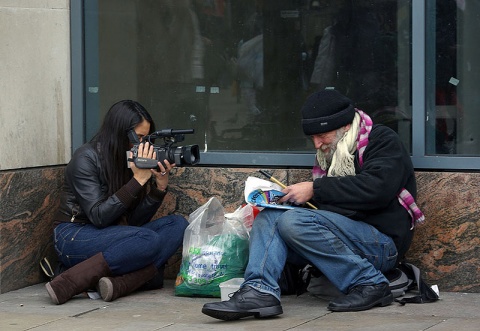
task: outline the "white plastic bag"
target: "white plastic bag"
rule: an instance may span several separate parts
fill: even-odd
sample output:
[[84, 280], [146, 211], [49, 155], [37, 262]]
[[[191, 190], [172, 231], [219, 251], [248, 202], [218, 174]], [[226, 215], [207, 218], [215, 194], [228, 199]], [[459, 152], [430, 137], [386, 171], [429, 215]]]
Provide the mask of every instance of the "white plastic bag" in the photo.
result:
[[[205, 204], [192, 213], [189, 218], [190, 224], [185, 231], [181, 264], [175, 287], [175, 295], [180, 296], [220, 297], [220, 291], [219, 284], [232, 278], [243, 278], [248, 259], [248, 232], [243, 220], [248, 217], [248, 210], [239, 209], [233, 213], [225, 215], [224, 210], [219, 200], [213, 197]], [[253, 221], [253, 209], [252, 214]]]

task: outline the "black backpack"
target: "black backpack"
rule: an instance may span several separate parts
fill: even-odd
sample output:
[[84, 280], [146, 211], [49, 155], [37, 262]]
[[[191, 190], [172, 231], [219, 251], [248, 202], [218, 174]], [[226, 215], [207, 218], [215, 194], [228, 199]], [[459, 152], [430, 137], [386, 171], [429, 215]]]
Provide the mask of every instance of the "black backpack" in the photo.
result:
[[[393, 269], [385, 274], [390, 283], [390, 288], [395, 299], [395, 301], [403, 305], [407, 303], [425, 303], [437, 301], [439, 299], [439, 295], [422, 279], [420, 269], [412, 264], [404, 261], [399, 264], [397, 268]], [[416, 294], [406, 297], [407, 292]], [[397, 298], [402, 297], [401, 300]]]
[[[433, 302], [439, 299], [438, 294], [427, 284], [422, 279], [420, 270], [414, 265], [404, 261], [399, 264], [398, 267], [384, 274], [390, 283], [390, 288], [395, 299], [395, 301], [403, 305], [407, 303], [422, 303]], [[310, 265], [300, 266], [291, 264], [287, 262], [283, 270], [278, 283], [280, 287], [282, 295], [289, 295], [296, 294], [297, 296], [306, 292], [312, 278], [319, 278], [323, 276], [319, 270]], [[412, 296], [406, 297], [407, 293], [416, 293]], [[329, 292], [334, 294], [336, 289], [332, 288]], [[323, 285], [325, 289], [325, 281]], [[330, 287], [334, 287], [332, 283]]]

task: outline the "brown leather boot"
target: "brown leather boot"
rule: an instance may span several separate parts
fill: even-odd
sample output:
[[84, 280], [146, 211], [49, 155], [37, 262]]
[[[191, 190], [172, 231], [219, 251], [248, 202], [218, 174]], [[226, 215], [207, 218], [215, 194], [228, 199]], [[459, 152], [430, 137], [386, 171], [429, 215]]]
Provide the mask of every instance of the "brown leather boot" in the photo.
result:
[[64, 303], [74, 296], [95, 287], [100, 278], [111, 274], [109, 267], [104, 258], [102, 253], [99, 253], [72, 267], [60, 274], [51, 281], [46, 284], [45, 286], [50, 297], [53, 302], [58, 305]]
[[144, 285], [137, 289], [137, 291], [148, 291], [157, 290], [163, 288], [164, 280], [164, 276], [165, 266], [162, 266], [162, 267], [158, 269], [158, 271], [151, 280], [147, 281]]
[[109, 302], [114, 300], [120, 297], [127, 295], [131, 293], [143, 285], [154, 277], [157, 272], [156, 268], [153, 264], [141, 269], [121, 276], [113, 277], [105, 277], [101, 278], [98, 284], [98, 289], [103, 300]]

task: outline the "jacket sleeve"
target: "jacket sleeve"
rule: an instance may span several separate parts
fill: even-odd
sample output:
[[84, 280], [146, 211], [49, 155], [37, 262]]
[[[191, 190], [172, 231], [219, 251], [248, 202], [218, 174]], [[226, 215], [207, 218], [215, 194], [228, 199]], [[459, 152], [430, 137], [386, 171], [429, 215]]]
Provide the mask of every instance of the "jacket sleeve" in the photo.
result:
[[129, 225], [136, 226], [140, 226], [150, 221], [162, 203], [166, 194], [166, 191], [159, 191], [152, 183], [149, 194], [140, 202], [129, 216], [127, 221]]
[[75, 196], [80, 208], [91, 223], [100, 229], [116, 223], [120, 217], [125, 214], [128, 210], [136, 201], [143, 187], [133, 178], [122, 187], [114, 194], [105, 198], [105, 193], [106, 189], [103, 184], [104, 180], [98, 158], [95, 152], [90, 149], [83, 149], [80, 153], [76, 153], [70, 162], [67, 167], [66, 174], [67, 183]]
[[406, 163], [411, 159], [406, 160], [406, 153], [402, 144], [395, 132], [386, 127], [376, 125], [369, 136], [369, 142], [364, 153], [364, 160], [363, 167], [359, 167], [357, 153], [355, 162], [356, 176], [334, 177], [322, 177], [314, 181], [314, 201], [320, 205], [328, 205], [356, 212], [369, 212], [387, 207], [405, 185], [409, 167]]

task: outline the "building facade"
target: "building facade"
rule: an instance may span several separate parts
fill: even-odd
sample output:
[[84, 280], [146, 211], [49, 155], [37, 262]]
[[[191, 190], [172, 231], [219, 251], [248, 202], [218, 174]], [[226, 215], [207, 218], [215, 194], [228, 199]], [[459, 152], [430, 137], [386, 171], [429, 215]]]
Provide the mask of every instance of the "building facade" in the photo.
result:
[[[0, 0], [0, 123], [1, 129], [0, 194], [0, 293], [46, 280], [37, 264], [43, 256], [55, 259], [51, 239], [51, 216], [58, 203], [64, 167], [74, 150], [93, 136], [110, 105], [121, 99], [139, 100], [153, 115], [158, 128], [195, 129], [194, 134], [186, 136], [185, 145], [196, 144], [201, 148], [200, 165], [178, 168], [172, 180], [172, 192], [158, 213], [177, 212], [187, 216], [212, 196], [220, 196], [227, 211], [232, 211], [243, 202], [243, 184], [248, 175], [257, 175], [259, 169], [271, 169], [277, 177], [288, 183], [308, 179], [313, 157], [312, 146], [301, 131], [299, 110], [306, 97], [316, 89], [333, 88], [347, 95], [376, 122], [388, 125], [398, 133], [412, 156], [419, 185], [419, 203], [427, 217], [427, 225], [418, 229], [409, 257], [426, 272], [426, 279], [447, 290], [479, 292], [480, 154], [480, 121], [478, 85], [480, 81], [480, 50], [475, 36], [480, 20], [480, 3], [466, 0], [387, 1], [227, 0]], [[171, 263], [170, 276], [174, 277], [179, 257]]]

